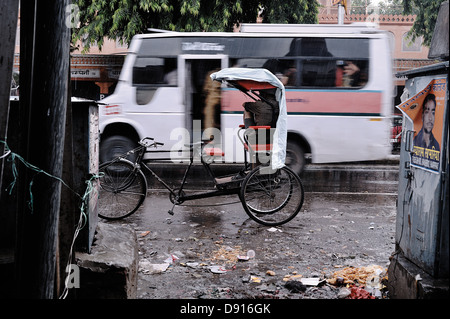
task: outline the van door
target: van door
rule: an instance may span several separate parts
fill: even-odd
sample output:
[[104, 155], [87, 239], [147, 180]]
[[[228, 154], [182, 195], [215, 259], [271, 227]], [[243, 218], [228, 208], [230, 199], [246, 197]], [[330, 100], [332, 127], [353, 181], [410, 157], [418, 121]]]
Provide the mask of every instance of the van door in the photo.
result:
[[180, 74], [179, 75], [179, 85], [182, 89], [184, 98], [185, 112], [185, 126], [189, 134], [189, 141], [194, 142], [202, 140], [217, 140], [218, 130], [220, 130], [220, 83], [210, 80], [210, 74], [228, 66], [228, 55], [180, 55], [178, 62]]

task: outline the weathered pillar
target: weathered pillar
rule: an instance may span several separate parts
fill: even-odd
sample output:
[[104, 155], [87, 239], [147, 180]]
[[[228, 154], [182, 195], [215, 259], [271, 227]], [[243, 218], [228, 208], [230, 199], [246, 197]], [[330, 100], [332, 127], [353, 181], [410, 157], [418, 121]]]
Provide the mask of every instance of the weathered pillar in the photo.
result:
[[[69, 60], [70, 30], [66, 23], [66, 10], [69, 0], [54, 0], [50, 1], [22, 0], [21, 5], [21, 50], [20, 103], [21, 115], [20, 122], [23, 128], [23, 143], [21, 150], [25, 160], [49, 174], [38, 173], [31, 169], [21, 170], [19, 185], [19, 202], [16, 257], [16, 297], [51, 299], [54, 294], [56, 266], [56, 253], [60, 204], [61, 182], [57, 179], [62, 177], [68, 87], [70, 59]], [[29, 192], [31, 184], [32, 198]]]
[[[6, 141], [7, 126], [9, 113], [9, 103], [14, 54], [17, 28], [18, 10], [19, 0], [5, 0], [2, 4], [2, 9], [0, 12], [0, 140]], [[3, 160], [0, 161], [0, 191], [2, 188], [3, 164]], [[4, 155], [4, 144], [0, 144], [0, 156]], [[2, 195], [2, 192], [0, 192], [0, 199]]]

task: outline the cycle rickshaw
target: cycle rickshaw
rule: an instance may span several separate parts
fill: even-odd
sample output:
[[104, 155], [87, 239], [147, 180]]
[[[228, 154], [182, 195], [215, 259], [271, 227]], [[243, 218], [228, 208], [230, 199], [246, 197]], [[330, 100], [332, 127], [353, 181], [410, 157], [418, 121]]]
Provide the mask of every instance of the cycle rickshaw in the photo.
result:
[[[242, 143], [245, 154], [245, 161], [239, 173], [225, 176], [215, 176], [210, 166], [215, 156], [223, 156], [222, 150], [211, 143], [200, 141], [185, 145], [190, 151], [190, 161], [178, 188], [172, 188], [145, 163], [144, 155], [163, 144], [148, 137], [141, 140], [138, 147], [108, 162], [101, 164], [99, 170], [99, 181], [100, 185], [98, 207], [99, 216], [110, 220], [123, 218], [135, 213], [147, 197], [147, 181], [145, 171], [160, 182], [169, 192], [169, 198], [174, 206], [168, 211], [171, 215], [175, 206], [182, 205], [185, 201], [223, 195], [237, 194], [247, 215], [261, 225], [274, 226], [283, 224], [293, 219], [298, 213], [303, 205], [304, 191], [302, 182], [298, 175], [284, 164], [286, 149], [286, 107], [284, 86], [272, 73], [265, 69], [228, 68], [212, 74], [211, 79], [235, 87], [254, 100], [264, 99], [258, 92], [267, 89], [275, 90], [279, 108], [275, 129], [269, 126], [239, 127], [238, 136]], [[184, 188], [188, 174], [192, 166], [195, 152], [200, 155], [201, 163], [214, 184], [214, 189], [187, 193]], [[256, 143], [249, 137], [256, 132], [271, 132], [271, 142]], [[127, 157], [132, 154], [135, 160], [130, 162]], [[266, 159], [261, 164], [258, 158]]]

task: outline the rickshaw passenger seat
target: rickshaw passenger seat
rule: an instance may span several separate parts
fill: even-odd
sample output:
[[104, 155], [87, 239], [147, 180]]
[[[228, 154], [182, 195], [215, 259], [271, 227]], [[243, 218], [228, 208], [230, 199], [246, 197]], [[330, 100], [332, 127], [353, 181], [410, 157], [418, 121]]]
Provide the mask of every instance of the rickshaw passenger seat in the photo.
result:
[[249, 146], [251, 147], [247, 146], [249, 145], [244, 145], [245, 149], [248, 150], [249, 150], [250, 147], [252, 151], [259, 152], [268, 152], [272, 150], [272, 144], [253, 144]]
[[[271, 143], [253, 144], [244, 143], [244, 146], [247, 151], [256, 152], [270, 152], [272, 149], [272, 145]], [[249, 126], [248, 129], [252, 129], [256, 131], [259, 130], [269, 130], [270, 132], [271, 126]]]

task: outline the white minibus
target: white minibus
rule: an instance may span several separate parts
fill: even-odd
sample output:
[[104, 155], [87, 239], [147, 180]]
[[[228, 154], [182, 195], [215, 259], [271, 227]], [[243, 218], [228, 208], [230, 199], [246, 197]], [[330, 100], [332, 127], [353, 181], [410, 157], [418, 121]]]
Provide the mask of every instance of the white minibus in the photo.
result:
[[299, 173], [303, 170], [306, 162], [323, 163], [377, 160], [387, 158], [391, 153], [390, 135], [393, 106], [393, 80], [390, 38], [387, 32], [362, 25], [249, 25], [243, 24], [241, 32], [225, 33], [198, 32], [194, 33], [168, 32], [136, 35], [132, 41], [114, 93], [102, 100], [99, 113], [101, 140], [99, 161], [103, 162], [135, 146], [139, 139], [149, 136], [164, 144], [164, 150], [176, 150], [184, 145], [186, 140], [207, 139], [214, 137], [208, 129], [215, 128], [221, 133], [220, 138], [215, 137], [222, 145], [224, 156], [216, 161], [227, 163], [242, 163], [244, 155], [241, 144], [236, 134], [243, 117], [242, 103], [250, 99], [236, 89], [211, 80], [210, 74], [226, 67], [267, 68], [285, 84], [288, 125], [286, 164]]

